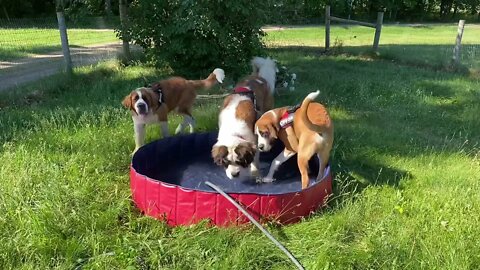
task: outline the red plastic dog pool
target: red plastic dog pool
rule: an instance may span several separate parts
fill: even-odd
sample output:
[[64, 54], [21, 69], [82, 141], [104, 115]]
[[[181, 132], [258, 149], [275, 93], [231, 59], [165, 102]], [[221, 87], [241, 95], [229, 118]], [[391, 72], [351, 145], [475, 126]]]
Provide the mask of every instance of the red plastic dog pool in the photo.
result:
[[[327, 167], [325, 177], [319, 181], [314, 180], [318, 169], [318, 160], [314, 157], [309, 163], [312, 173], [310, 187], [301, 191], [301, 181], [295, 157], [284, 163], [275, 174], [277, 181], [270, 183], [257, 183], [248, 177], [231, 180], [227, 178], [223, 168], [215, 165], [210, 155], [212, 146], [216, 141], [217, 133], [201, 133], [199, 134], [181, 135], [155, 141], [140, 148], [133, 156], [130, 175], [133, 200], [138, 208], [145, 214], [165, 221], [170, 225], [190, 225], [206, 218], [212, 223], [219, 226], [234, 225], [249, 222], [247, 218], [241, 213], [226, 199], [206, 185], [206, 180], [215, 184], [241, 204], [247, 211], [259, 221], [273, 221], [285, 224], [296, 222], [313, 212], [319, 207], [324, 205], [332, 190], [332, 181], [329, 167]], [[267, 173], [271, 162], [283, 149], [283, 145], [279, 142], [270, 152], [260, 154], [260, 168], [263, 176]]]

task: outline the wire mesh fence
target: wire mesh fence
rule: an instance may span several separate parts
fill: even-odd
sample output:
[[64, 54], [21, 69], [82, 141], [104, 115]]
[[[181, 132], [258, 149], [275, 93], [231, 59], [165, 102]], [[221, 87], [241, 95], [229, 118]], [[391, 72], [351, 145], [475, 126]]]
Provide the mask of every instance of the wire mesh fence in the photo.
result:
[[[48, 18], [22, 19], [0, 19], [0, 89], [8, 88], [21, 83], [27, 78], [33, 78], [35, 73], [39, 78], [43, 76], [53, 74], [64, 68], [64, 62], [57, 18], [50, 17]], [[117, 37], [114, 31], [119, 22], [118, 18], [93, 17], [66, 21], [69, 45], [73, 66], [92, 64], [102, 60], [114, 58], [119, 54], [121, 47], [121, 42]]]
[[[403, 64], [440, 69], [464, 68], [477, 73], [480, 72], [480, 24], [470, 24], [466, 22], [461, 44], [460, 60], [457, 65], [453, 59], [458, 27], [456, 23], [442, 24], [387, 24], [382, 27], [379, 50], [376, 57]], [[295, 26], [269, 26], [264, 28], [266, 33], [265, 42], [268, 47], [295, 47], [308, 48], [324, 54], [325, 42], [325, 25], [297, 25]], [[328, 54], [364, 55], [372, 56], [372, 46], [375, 30], [371, 28], [335, 23], [330, 29], [330, 39], [331, 47]]]

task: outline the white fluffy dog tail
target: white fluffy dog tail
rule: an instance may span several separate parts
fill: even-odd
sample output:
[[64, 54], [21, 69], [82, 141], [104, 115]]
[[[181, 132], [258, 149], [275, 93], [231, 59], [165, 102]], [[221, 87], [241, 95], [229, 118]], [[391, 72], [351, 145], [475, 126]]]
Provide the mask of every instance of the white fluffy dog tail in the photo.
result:
[[254, 57], [251, 62], [252, 64], [253, 73], [266, 80], [268, 84], [269, 89], [272, 94], [274, 94], [275, 90], [276, 75], [277, 69], [275, 61], [269, 57], [265, 58], [259, 57]]
[[224, 77], [225, 79], [225, 74], [224, 70], [220, 68], [217, 68], [211, 73], [215, 74], [216, 78], [216, 79], [219, 83], [223, 83]]

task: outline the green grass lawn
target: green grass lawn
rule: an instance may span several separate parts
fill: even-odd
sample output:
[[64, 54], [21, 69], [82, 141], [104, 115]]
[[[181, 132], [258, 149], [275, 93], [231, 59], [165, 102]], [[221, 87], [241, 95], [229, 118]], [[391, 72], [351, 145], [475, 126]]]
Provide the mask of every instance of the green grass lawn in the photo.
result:
[[[23, 28], [19, 29], [3, 28], [0, 27], [0, 61], [11, 60], [27, 57], [38, 54], [61, 50], [61, 44], [59, 30], [52, 28]], [[113, 42], [117, 42], [118, 40], [113, 30], [83, 29], [69, 29], [68, 32], [69, 44], [73, 47], [99, 44]]]
[[[277, 106], [297, 103], [310, 91], [321, 89], [320, 102], [326, 104], [335, 122], [335, 140], [331, 163], [334, 176], [334, 195], [327, 208], [301, 223], [270, 229], [299, 259], [307, 269], [474, 269], [480, 265], [480, 181], [480, 120], [480, 81], [459, 74], [399, 64], [395, 62], [342, 54], [330, 56], [319, 55], [315, 48], [271, 48], [268, 52], [298, 74], [297, 90], [276, 98]], [[119, 105], [122, 99], [131, 89], [143, 84], [143, 77], [154, 80], [168, 75], [163, 72], [144, 66], [123, 67], [112, 62], [92, 67], [79, 68], [71, 79], [60, 75], [23, 87], [19, 91], [0, 95], [0, 157], [2, 164], [0, 168], [0, 269], [70, 269], [81, 266], [85, 269], [293, 269], [287, 258], [254, 227], [222, 229], [199, 225], [182, 228], [169, 228], [160, 222], [140, 215], [131, 204], [128, 173], [131, 152], [134, 147], [132, 122], [128, 112]], [[194, 113], [200, 131], [217, 129], [218, 100], [196, 102]], [[157, 129], [148, 129], [148, 142], [158, 138]], [[172, 132], [181, 119], [174, 116], [169, 125]]]
[[[433, 67], [444, 67], [450, 65], [453, 54], [453, 47], [455, 43], [457, 32], [457, 26], [453, 24], [430, 25], [411, 26], [385, 25], [382, 30], [380, 41], [379, 57], [385, 59], [411, 64]], [[374, 29], [360, 26], [348, 26], [334, 25], [331, 29], [331, 46], [333, 51], [337, 53], [363, 54], [371, 50], [374, 34]], [[269, 31], [265, 39], [266, 43], [271, 46], [308, 46], [313, 48], [324, 47], [325, 30], [323, 26], [316, 27], [304, 27], [274, 31]], [[469, 68], [480, 70], [480, 25], [466, 23], [462, 42], [463, 46], [462, 55], [462, 64]]]

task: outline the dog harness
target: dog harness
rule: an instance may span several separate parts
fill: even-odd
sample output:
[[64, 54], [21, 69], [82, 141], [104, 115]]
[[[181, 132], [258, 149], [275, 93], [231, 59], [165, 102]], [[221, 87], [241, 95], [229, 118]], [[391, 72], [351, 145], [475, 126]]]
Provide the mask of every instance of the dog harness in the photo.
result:
[[301, 105], [299, 104], [297, 104], [297, 105], [289, 107], [285, 113], [282, 116], [279, 123], [281, 128], [286, 128], [292, 126], [294, 118], [295, 112], [299, 109]]
[[159, 95], [159, 99], [158, 100], [159, 104], [165, 103], [164, 102], [164, 98], [163, 93], [161, 88], [156, 89], [154, 91]]
[[257, 107], [255, 95], [254, 91], [248, 86], [239, 86], [233, 89], [233, 93], [243, 95], [248, 97], [249, 98], [250, 98], [254, 105], [255, 110], [258, 111], [259, 111]]

